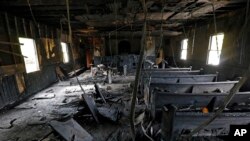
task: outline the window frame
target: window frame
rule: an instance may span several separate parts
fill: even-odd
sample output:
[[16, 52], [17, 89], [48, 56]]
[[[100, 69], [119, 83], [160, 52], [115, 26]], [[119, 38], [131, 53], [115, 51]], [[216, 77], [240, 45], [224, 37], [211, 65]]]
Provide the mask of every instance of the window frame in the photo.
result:
[[[70, 63], [69, 49], [68, 44], [65, 42], [60, 41], [62, 42], [60, 42], [62, 54], [62, 60], [64, 64], [66, 64]], [[67, 45], [66, 46], [66, 51], [67, 57], [68, 59], [66, 63], [65, 59], [65, 55], [63, 47], [63, 44]]]
[[[219, 66], [220, 64], [220, 60], [223, 47], [223, 45], [225, 34], [222, 32], [219, 33], [210, 35], [209, 40], [208, 50], [207, 55], [207, 59], [206, 64], [208, 65], [215, 66]], [[223, 35], [221, 46], [221, 48], [219, 44], [217, 48], [217, 44], [216, 46], [216, 50], [213, 50], [212, 47], [213, 38], [215, 37], [215, 39], [219, 37], [217, 36], [221, 36], [219, 35]], [[210, 54], [211, 52], [215, 52], [217, 53], [219, 52], [218, 60], [218, 64], [210, 63], [209, 62], [210, 58]], [[215, 42], [217, 42], [216, 40]]]
[[[188, 43], [189, 39], [188, 38], [184, 38], [183, 40], [182, 38], [181, 45], [181, 50], [180, 55], [180, 59], [185, 61], [186, 59], [187, 61], [188, 51]], [[182, 55], [184, 50], [185, 52], [186, 50], [186, 55], [184, 59]], [[185, 40], [187, 42], [186, 49], [182, 49], [184, 48], [184, 44]]]
[[32, 71], [28, 71], [27, 68], [27, 64], [25, 60], [25, 56], [27, 56], [23, 51], [22, 46], [24, 45], [20, 45], [20, 49], [21, 53], [23, 56], [23, 60], [25, 67], [25, 71], [28, 75], [29, 74], [41, 71], [41, 68], [39, 60], [39, 56], [37, 48], [35, 39], [26, 37], [19, 36], [18, 38], [18, 42], [21, 44], [24, 44], [20, 42], [20, 38], [23, 39], [28, 39], [33, 41], [33, 46], [35, 55], [33, 56], [35, 56], [35, 60], [36, 70]]

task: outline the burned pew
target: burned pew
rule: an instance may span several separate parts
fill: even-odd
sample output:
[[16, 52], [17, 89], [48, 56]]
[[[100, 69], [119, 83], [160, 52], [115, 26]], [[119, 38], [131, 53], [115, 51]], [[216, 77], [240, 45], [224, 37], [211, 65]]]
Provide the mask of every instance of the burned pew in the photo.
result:
[[238, 81], [224, 81], [220, 82], [193, 82], [187, 83], [189, 82], [181, 83], [165, 83], [167, 84], [161, 83], [151, 83], [150, 86], [150, 92], [154, 89], [170, 93], [208, 93], [217, 92], [224, 93], [228, 93], [237, 82], [238, 84]]
[[163, 78], [168, 79], [167, 81], [171, 82], [169, 83], [173, 83], [177, 82], [177, 79], [173, 77], [179, 77], [187, 75], [201, 75], [201, 71], [199, 70], [196, 70], [192, 71], [145, 71], [142, 73], [141, 86], [143, 86], [143, 84], [149, 84], [149, 83], [152, 77], [154, 79], [160, 78], [163, 79]]
[[[170, 107], [163, 109], [162, 124], [162, 136], [165, 141], [180, 140], [184, 140], [187, 134], [188, 133], [209, 119], [215, 114], [213, 113], [207, 113], [207, 114], [196, 112], [180, 112], [172, 110], [167, 110], [172, 108]], [[238, 125], [246, 125], [250, 123], [250, 114], [249, 112], [245, 113], [241, 113], [235, 112], [237, 113], [223, 113], [218, 117], [211, 123], [198, 133], [193, 136], [203, 136], [201, 137], [210, 136], [208, 137], [215, 136], [219, 136], [224, 135], [229, 133], [230, 127], [231, 124]], [[167, 125], [168, 121], [172, 121], [172, 124], [168, 124]]]
[[[152, 113], [155, 113], [155, 111], [160, 111], [164, 105], [168, 105], [172, 104], [176, 106], [177, 108], [190, 107], [200, 108], [205, 107], [214, 99], [215, 99], [213, 106], [214, 108], [219, 106], [224, 100], [224, 98], [229, 94], [227, 93], [200, 93], [196, 94], [188, 93], [169, 93], [154, 91], [151, 96], [151, 101], [150, 101], [152, 109]], [[246, 104], [250, 103], [250, 92], [238, 92], [233, 98], [228, 105], [228, 107], [233, 108], [234, 108], [238, 105]]]
[[[162, 77], [164, 76], [158, 77], [151, 77], [151, 81], [149, 82], [154, 83], [177, 83], [194, 82], [213, 82], [217, 81], [217, 74], [207, 74], [205, 75], [180, 75], [170, 76]], [[143, 79], [147, 78], [145, 79], [149, 78], [148, 79], [150, 78], [146, 77]]]
[[192, 67], [187, 67], [189, 68], [168, 68], [160, 69], [162, 68], [156, 69], [145, 69], [145, 71], [191, 71], [192, 69]]
[[146, 77], [166, 77], [170, 76], [183, 75], [198, 75], [202, 74], [200, 70], [195, 70], [191, 71], [143, 71], [143, 76]]

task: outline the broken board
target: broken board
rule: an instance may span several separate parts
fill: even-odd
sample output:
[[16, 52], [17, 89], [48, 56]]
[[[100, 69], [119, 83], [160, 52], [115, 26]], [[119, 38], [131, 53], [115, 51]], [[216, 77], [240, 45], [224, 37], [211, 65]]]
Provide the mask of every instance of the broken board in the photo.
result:
[[50, 124], [54, 130], [60, 134], [66, 141], [93, 141], [93, 137], [84, 129], [74, 120], [72, 119], [70, 119], [64, 122], [52, 121], [51, 120]]

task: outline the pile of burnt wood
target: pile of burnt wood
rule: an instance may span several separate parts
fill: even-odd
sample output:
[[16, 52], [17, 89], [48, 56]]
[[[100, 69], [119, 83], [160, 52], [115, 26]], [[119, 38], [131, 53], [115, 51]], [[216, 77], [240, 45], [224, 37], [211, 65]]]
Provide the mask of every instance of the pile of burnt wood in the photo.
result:
[[[177, 68], [155, 69], [144, 69], [141, 84], [141, 91], [143, 91], [145, 104], [151, 112], [152, 118], [161, 124], [161, 136], [164, 141], [185, 140], [185, 135], [187, 135], [200, 125], [209, 119], [210, 119], [223, 103], [225, 98], [233, 87], [239, 82], [237, 81], [216, 81], [219, 73], [211, 74], [204, 74], [204, 70], [193, 70], [191, 68]], [[200, 131], [192, 136], [193, 138], [206, 137], [212, 137], [221, 139], [226, 138], [230, 131], [230, 125], [246, 125], [250, 123], [250, 92], [237, 92], [224, 111], [212, 122], [208, 125], [203, 127]]]

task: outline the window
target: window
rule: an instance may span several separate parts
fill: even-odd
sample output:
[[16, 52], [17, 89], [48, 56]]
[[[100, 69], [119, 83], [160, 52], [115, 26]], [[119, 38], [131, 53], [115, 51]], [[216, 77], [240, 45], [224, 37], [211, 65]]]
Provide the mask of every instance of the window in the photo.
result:
[[20, 36], [19, 41], [19, 43], [23, 44], [19, 47], [21, 47], [21, 52], [24, 57], [25, 55], [24, 59], [26, 71], [26, 73], [29, 73], [33, 72], [38, 71], [40, 70], [39, 65], [37, 52], [36, 47], [35, 40], [28, 38], [21, 38]]
[[67, 44], [63, 42], [61, 42], [62, 51], [63, 55], [63, 61], [64, 63], [68, 63], [69, 61], [68, 48]]
[[209, 46], [208, 55], [208, 57], [207, 64], [212, 65], [219, 65], [221, 52], [223, 43], [224, 35], [225, 34], [221, 33], [216, 35], [210, 36]]
[[181, 58], [182, 60], [186, 60], [187, 58], [188, 42], [188, 39], [183, 39], [181, 43]]

